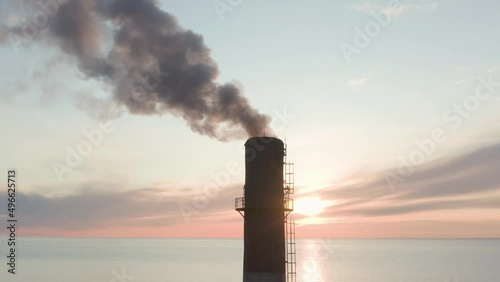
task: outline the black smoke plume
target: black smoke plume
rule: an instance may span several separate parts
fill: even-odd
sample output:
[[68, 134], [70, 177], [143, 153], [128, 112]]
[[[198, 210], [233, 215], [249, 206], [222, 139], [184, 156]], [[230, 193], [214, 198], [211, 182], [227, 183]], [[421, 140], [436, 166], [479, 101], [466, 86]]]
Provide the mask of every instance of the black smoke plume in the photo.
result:
[[[2, 26], [4, 31], [7, 27], [10, 32], [24, 40], [28, 34], [37, 34], [32, 38], [38, 42], [54, 43], [65, 53], [77, 59], [79, 69], [86, 77], [101, 80], [111, 85], [113, 89], [113, 100], [124, 106], [133, 114], [148, 115], [169, 113], [183, 118], [193, 131], [221, 140], [226, 140], [234, 135], [234, 130], [244, 129], [247, 136], [270, 135], [273, 131], [269, 128], [270, 118], [252, 107], [240, 88], [234, 83], [219, 84], [216, 80], [219, 74], [218, 66], [211, 56], [210, 50], [204, 43], [202, 36], [181, 27], [175, 17], [160, 9], [155, 0], [19, 0], [11, 1], [13, 6], [20, 6], [19, 1], [24, 4], [24, 15], [31, 15], [22, 24]], [[30, 21], [38, 21], [39, 28], [35, 27], [35, 32], [29, 32]], [[46, 26], [42, 26], [43, 17], [37, 13], [43, 11], [48, 17]], [[7, 36], [3, 33], [4, 43]]]

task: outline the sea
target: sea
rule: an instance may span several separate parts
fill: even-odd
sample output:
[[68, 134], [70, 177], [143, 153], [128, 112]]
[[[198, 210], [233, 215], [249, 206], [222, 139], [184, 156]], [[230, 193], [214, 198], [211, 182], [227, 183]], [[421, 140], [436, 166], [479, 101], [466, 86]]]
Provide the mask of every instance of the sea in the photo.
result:
[[[32, 238], [22, 237], [17, 239], [15, 274], [8, 273], [8, 246], [3, 238], [0, 247], [3, 261], [0, 282], [235, 282], [242, 281], [243, 241], [239, 239], [219, 239], [109, 238]], [[417, 239], [298, 239], [296, 243], [296, 282], [496, 282], [500, 282], [500, 239]]]

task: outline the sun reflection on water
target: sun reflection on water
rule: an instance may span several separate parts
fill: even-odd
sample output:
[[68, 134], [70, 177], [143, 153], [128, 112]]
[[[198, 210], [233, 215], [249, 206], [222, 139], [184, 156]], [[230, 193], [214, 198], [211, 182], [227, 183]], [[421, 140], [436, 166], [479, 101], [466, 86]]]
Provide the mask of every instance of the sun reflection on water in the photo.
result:
[[325, 249], [319, 244], [317, 240], [301, 240], [301, 253], [299, 258], [297, 268], [298, 268], [297, 277], [297, 281], [304, 282], [325, 282], [324, 259], [326, 259], [325, 254]]

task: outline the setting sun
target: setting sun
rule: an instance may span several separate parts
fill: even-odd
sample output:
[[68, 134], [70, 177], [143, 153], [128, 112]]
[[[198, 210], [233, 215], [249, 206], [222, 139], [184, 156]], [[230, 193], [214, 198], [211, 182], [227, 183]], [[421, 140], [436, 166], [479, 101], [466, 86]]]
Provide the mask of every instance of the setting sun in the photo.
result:
[[327, 202], [326, 202], [322, 200], [317, 197], [310, 197], [306, 198], [300, 198], [295, 200], [295, 204], [294, 211], [298, 213], [306, 215], [311, 216], [317, 215], [323, 212], [324, 208], [328, 206]]

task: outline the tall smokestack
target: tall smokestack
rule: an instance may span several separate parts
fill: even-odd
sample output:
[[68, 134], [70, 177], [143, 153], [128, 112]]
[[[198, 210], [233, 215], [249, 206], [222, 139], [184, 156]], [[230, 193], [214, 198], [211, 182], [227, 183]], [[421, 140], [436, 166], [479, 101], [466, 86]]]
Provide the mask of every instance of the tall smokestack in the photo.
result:
[[[175, 17], [160, 9], [156, 0], [4, 0], [1, 5], [12, 11], [12, 17], [3, 17], [0, 27], [0, 44], [7, 42], [14, 44], [22, 42], [31, 42], [36, 38], [40, 42], [54, 44], [66, 54], [75, 58], [81, 72], [89, 78], [97, 79], [106, 83], [113, 89], [113, 100], [127, 108], [130, 113], [141, 115], [159, 115], [167, 113], [183, 118], [193, 131], [220, 140], [271, 133], [269, 126], [270, 118], [252, 107], [239, 86], [233, 83], [220, 84], [216, 81], [219, 75], [219, 69], [201, 35], [181, 27]], [[18, 15], [33, 15], [16, 24], [8, 21]]]
[[263, 281], [270, 282], [285, 282], [285, 241], [284, 226], [285, 214], [283, 178], [284, 150], [284, 144], [280, 139], [269, 137], [255, 137], [250, 139], [245, 143], [246, 159], [246, 168], [244, 192], [244, 198], [236, 198], [236, 208], [244, 217], [244, 249], [243, 282], [251, 282]]

